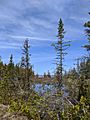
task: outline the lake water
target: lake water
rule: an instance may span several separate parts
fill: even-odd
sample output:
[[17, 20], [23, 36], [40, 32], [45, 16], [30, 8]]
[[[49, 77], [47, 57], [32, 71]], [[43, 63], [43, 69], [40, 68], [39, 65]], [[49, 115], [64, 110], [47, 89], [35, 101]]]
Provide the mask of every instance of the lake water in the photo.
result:
[[[56, 89], [55, 84], [41, 84], [37, 83], [39, 84], [34, 84], [33, 87], [33, 89], [41, 95], [47, 92], [51, 92], [52, 94], [56, 92]], [[66, 96], [64, 97], [68, 96], [68, 92], [65, 86], [63, 84], [63, 87], [61, 87], [62, 93], [63, 91], [63, 96]]]

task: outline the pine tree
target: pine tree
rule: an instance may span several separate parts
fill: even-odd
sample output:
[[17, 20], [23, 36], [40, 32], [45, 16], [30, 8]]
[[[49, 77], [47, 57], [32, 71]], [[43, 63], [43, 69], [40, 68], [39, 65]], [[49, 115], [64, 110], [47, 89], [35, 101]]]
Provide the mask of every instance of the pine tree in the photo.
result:
[[[90, 51], [90, 21], [89, 21], [85, 23], [84, 26], [85, 27], [88, 29], [85, 29], [86, 34], [88, 37], [88, 44], [84, 46], [87, 50], [88, 51]], [[89, 14], [90, 14], [90, 13], [89, 12]]]
[[51, 78], [51, 75], [48, 69], [47, 77], [50, 78]]
[[56, 69], [56, 73], [57, 79], [59, 83], [59, 86], [63, 85], [62, 84], [63, 70], [63, 63], [64, 55], [68, 54], [64, 51], [70, 46], [69, 42], [71, 41], [66, 42], [65, 43], [63, 39], [64, 37], [65, 32], [64, 29], [64, 23], [63, 25], [62, 19], [59, 20], [58, 29], [58, 37], [57, 35], [58, 39], [57, 43], [51, 45], [54, 46], [57, 54], [56, 61], [57, 68]]
[[79, 84], [78, 82], [79, 87], [79, 91], [78, 100], [82, 99], [81, 98], [81, 96], [83, 96], [87, 98], [88, 94], [87, 96], [89, 87], [88, 85], [88, 81], [90, 77], [89, 72], [90, 74], [90, 64], [87, 63], [90, 63], [90, 60], [89, 62], [87, 57], [82, 57], [81, 59], [80, 66], [79, 67], [80, 71], [79, 74], [80, 72], [79, 80]]
[[8, 66], [8, 71], [10, 79], [11, 80], [15, 79], [14, 78], [14, 64], [13, 59], [13, 55], [11, 54]]
[[0, 81], [3, 77], [3, 71], [4, 73], [3, 69], [4, 65], [3, 67], [3, 63], [0, 56]]
[[85, 23], [84, 26], [85, 28], [86, 26], [85, 32], [88, 37], [88, 44], [83, 46], [85, 47], [83, 48], [87, 48], [85, 49], [87, 50], [89, 54], [88, 53], [89, 56], [84, 56], [81, 58], [80, 67], [80, 74], [79, 87], [79, 91], [78, 100], [82, 99], [81, 98], [81, 96], [83, 96], [87, 98], [88, 98], [88, 94], [89, 84], [88, 85], [90, 76], [89, 74], [90, 74], [90, 21], [89, 21]]
[[[63, 63], [64, 57], [67, 53], [65, 52], [68, 48], [70, 45], [70, 41], [66, 42], [64, 40], [64, 33], [65, 35], [64, 25], [62, 19], [60, 18], [58, 26], [58, 36], [57, 34], [58, 39], [57, 43], [53, 44], [52, 43], [52, 47], [53, 45], [56, 51], [57, 56], [56, 57], [56, 78], [58, 81], [58, 88], [57, 92], [60, 92], [61, 95], [61, 88], [63, 84], [63, 69], [64, 71], [63, 67]], [[62, 98], [63, 100], [63, 96], [59, 101], [62, 107], [60, 109], [60, 106], [58, 106], [57, 110], [59, 110], [58, 115], [58, 119], [60, 120], [61, 118], [61, 113], [63, 106], [63, 102]]]
[[29, 54], [30, 44], [29, 46], [29, 41], [30, 40], [26, 39], [23, 46], [23, 50], [22, 48], [23, 51], [22, 64], [23, 67], [25, 67], [25, 78], [28, 83], [27, 82], [28, 86], [27, 85], [28, 89], [27, 87], [28, 91], [30, 88], [30, 82], [29, 78], [30, 80], [29, 75], [29, 70], [31, 66], [30, 61], [30, 56], [32, 55]]
[[45, 79], [47, 76], [45, 71], [43, 76], [44, 76]]

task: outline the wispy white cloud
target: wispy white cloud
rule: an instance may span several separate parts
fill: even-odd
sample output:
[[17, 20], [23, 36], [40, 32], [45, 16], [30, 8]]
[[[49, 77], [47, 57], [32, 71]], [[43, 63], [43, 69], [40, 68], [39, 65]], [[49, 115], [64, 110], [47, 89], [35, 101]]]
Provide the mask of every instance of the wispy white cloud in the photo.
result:
[[[66, 34], [65, 37], [66, 40], [75, 40], [79, 41], [79, 45], [80, 47], [82, 39], [86, 39], [84, 37], [84, 30], [83, 25], [89, 18], [88, 13], [90, 8], [90, 4], [89, 0], [64, 0], [0, 0], [0, 49], [6, 49], [10, 48], [11, 49], [19, 49], [22, 45], [22, 43], [26, 38], [30, 39], [31, 45], [35, 47], [33, 48], [38, 52], [42, 51], [41, 49], [37, 49], [38, 45], [39, 47], [41, 46], [45, 47], [43, 51], [45, 51], [46, 47], [50, 45], [51, 42], [55, 42], [57, 38], [56, 37], [57, 33], [58, 21], [60, 17], [62, 18], [65, 25]], [[76, 54], [73, 48], [73, 55], [74, 53]], [[73, 46], [77, 45], [75, 44], [71, 47], [76, 48]], [[41, 60], [44, 61], [44, 58]], [[39, 59], [36, 60], [39, 61]], [[74, 57], [76, 56], [75, 54]]]
[[[54, 25], [49, 21], [54, 21], [55, 17], [56, 17], [55, 12], [59, 11], [63, 11], [60, 9], [62, 9], [64, 4], [63, 4], [62, 0], [61, 0], [60, 5], [61, 3], [61, 7], [59, 7], [59, 1], [56, 1], [54, 0], [55, 4], [52, 4], [52, 0], [49, 1], [43, 0], [44, 1], [40, 0], [23, 0], [17, 1], [19, 0], [14, 1], [10, 0], [9, 1], [8, 3], [7, 0], [3, 0], [0, 5], [0, 9], [2, 9], [2, 11], [0, 11], [0, 20], [1, 30], [3, 30], [3, 34], [5, 35], [7, 30], [7, 32], [9, 32], [20, 35], [28, 35], [30, 34], [36, 37], [36, 36], [40, 36], [45, 37], [47, 34], [47, 36], [51, 35], [49, 31], [53, 31]], [[54, 19], [50, 18], [50, 14]], [[46, 17], [46, 19], [43, 18]], [[38, 18], [37, 16], [38, 13]], [[46, 29], [46, 33], [45, 31]], [[55, 14], [52, 14], [53, 13]]]
[[13, 42], [14, 43], [10, 42], [0, 42], [0, 49], [20, 49], [22, 46], [22, 44]]
[[51, 39], [47, 38], [41, 38], [37, 37], [25, 36], [18, 36], [10, 35], [8, 36], [14, 39], [24, 40], [27, 39], [33, 40], [44, 41], [53, 41]]
[[[50, 38], [50, 36], [55, 36], [56, 30], [57, 30], [57, 26], [56, 26], [58, 21], [57, 21], [60, 16], [63, 17], [65, 23], [67, 26], [68, 20], [72, 20], [74, 23], [73, 19], [74, 20], [77, 22], [81, 23], [80, 21], [84, 20], [83, 21], [88, 19], [87, 17], [83, 18], [80, 18], [82, 17], [78, 15], [81, 14], [81, 16], [84, 12], [84, 16], [85, 15], [88, 9], [85, 4], [85, 2], [84, 0], [81, 2], [84, 8], [80, 7], [80, 2], [75, 2], [75, 0], [60, 0], [62, 1], [56, 0], [58, 1], [54, 0], [53, 1], [51, 0], [48, 1], [44, 0], [19, 0], [21, 1], [15, 0], [16, 1], [9, 0], [9, 2], [6, 1], [8, 0], [3, 0], [0, 5], [0, 9], [2, 9], [0, 12], [0, 30], [2, 35], [5, 36], [5, 34], [11, 34], [19, 36], [32, 36], [36, 38], [36, 37], [41, 38]], [[78, 14], [77, 9], [80, 9], [81, 12], [79, 13]], [[73, 30], [73, 34], [77, 31], [75, 30], [77, 29]], [[70, 29], [70, 25], [68, 23], [68, 25]], [[78, 30], [79, 30], [78, 26], [76, 25]], [[68, 30], [68, 26], [66, 29]], [[74, 29], [75, 25], [73, 28]], [[72, 31], [72, 28], [71, 29]]]

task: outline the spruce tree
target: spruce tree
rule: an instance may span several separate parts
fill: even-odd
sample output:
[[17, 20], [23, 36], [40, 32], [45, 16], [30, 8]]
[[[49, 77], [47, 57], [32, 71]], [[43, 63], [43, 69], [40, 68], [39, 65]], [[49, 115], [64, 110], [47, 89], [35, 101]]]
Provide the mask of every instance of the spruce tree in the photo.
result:
[[79, 87], [79, 91], [78, 100], [82, 99], [81, 98], [81, 96], [83, 96], [87, 98], [88, 98], [88, 91], [89, 87], [90, 87], [88, 83], [89, 83], [90, 74], [89, 76], [90, 72], [90, 21], [89, 21], [84, 24], [85, 29], [86, 27], [85, 32], [88, 37], [88, 44], [84, 45], [84, 49], [85, 47], [86, 49], [87, 50], [89, 54], [87, 56], [83, 56], [81, 59], [82, 61], [80, 63], [80, 76]]
[[22, 48], [23, 52], [22, 63], [23, 68], [25, 65], [25, 78], [27, 82], [28, 86], [27, 84], [28, 89], [27, 87], [28, 91], [30, 88], [30, 82], [29, 78], [30, 80], [29, 75], [29, 70], [31, 66], [30, 61], [30, 56], [31, 56], [29, 52], [30, 47], [29, 42], [29, 41], [30, 40], [26, 39], [23, 46], [23, 50]]
[[0, 80], [2, 80], [3, 76], [3, 71], [4, 73], [3, 68], [4, 66], [2, 61], [0, 56]]
[[[86, 27], [85, 31], [87, 36], [88, 36], [88, 44], [84, 46], [87, 50], [88, 51], [90, 51], [90, 21], [89, 21], [85, 23], [84, 26], [85, 27]], [[90, 54], [89, 52], [89, 56], [90, 58]], [[90, 13], [89, 12], [89, 14], [90, 14]]]
[[64, 36], [65, 32], [64, 29], [64, 25], [62, 21], [62, 19], [59, 20], [58, 29], [58, 37], [57, 35], [58, 39], [57, 43], [51, 45], [55, 47], [56, 53], [57, 54], [56, 61], [56, 65], [57, 65], [56, 69], [56, 73], [57, 79], [59, 83], [59, 87], [60, 86], [62, 85], [62, 81], [63, 77], [62, 79], [63, 75], [63, 63], [64, 55], [68, 54], [65, 52], [66, 50], [70, 45], [70, 41], [66, 42], [64, 40]]
[[14, 64], [13, 59], [13, 55], [11, 54], [8, 66], [8, 71], [10, 79], [11, 80], [15, 79], [14, 78]]
[[47, 77], [50, 78], [51, 78], [51, 75], [48, 69]]

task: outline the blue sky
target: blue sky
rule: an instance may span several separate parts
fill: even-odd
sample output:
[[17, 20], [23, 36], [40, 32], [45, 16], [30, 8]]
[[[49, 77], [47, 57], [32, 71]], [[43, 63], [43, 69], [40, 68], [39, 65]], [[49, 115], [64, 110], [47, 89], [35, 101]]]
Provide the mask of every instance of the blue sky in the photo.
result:
[[11, 53], [13, 54], [14, 58], [14, 62], [17, 63], [19, 62], [22, 55], [22, 50], [21, 52], [22, 44], [27, 37], [30, 41], [31, 48], [30, 51], [32, 55], [31, 58], [31, 64], [32, 64], [35, 71], [35, 73], [43, 74], [43, 73], [48, 71], [49, 69], [53, 74], [55, 66], [53, 63], [55, 56], [55, 52], [53, 47], [51, 47], [51, 44], [57, 41], [57, 30], [59, 18], [63, 18], [62, 19], [64, 23], [64, 27], [66, 32], [65, 37], [65, 41], [71, 40], [71, 46], [68, 50], [68, 54], [65, 58], [65, 69], [70, 69], [73, 65], [75, 62], [74, 58], [75, 59], [85, 54], [86, 52], [81, 46], [85, 44], [86, 42], [87, 37], [85, 36], [83, 24], [87, 21], [90, 20], [90, 15], [89, 17], [88, 12], [90, 12], [90, 1], [88, 0], [0, 0], [0, 56], [2, 56], [2, 60], [7, 63], [9, 59]]

